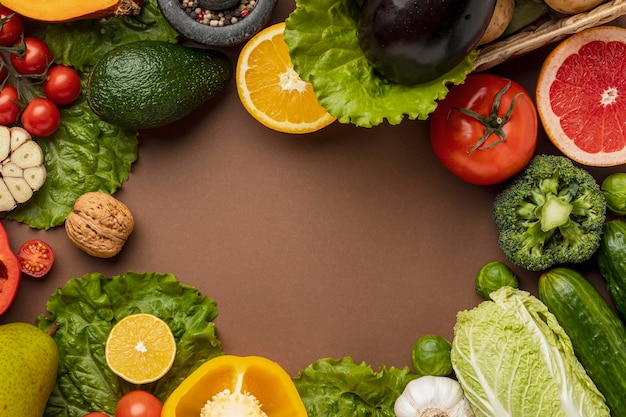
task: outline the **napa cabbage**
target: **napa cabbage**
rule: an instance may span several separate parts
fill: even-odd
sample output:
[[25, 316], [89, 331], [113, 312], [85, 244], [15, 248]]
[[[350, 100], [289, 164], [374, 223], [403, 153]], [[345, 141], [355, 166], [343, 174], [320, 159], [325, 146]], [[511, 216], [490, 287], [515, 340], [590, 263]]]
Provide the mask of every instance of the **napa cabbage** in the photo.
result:
[[483, 302], [473, 309], [459, 312], [454, 329], [451, 357], [454, 371], [477, 417], [537, 417], [541, 416], [560, 417], [609, 417], [610, 413], [603, 396], [589, 377], [575, 355], [569, 338], [554, 316], [541, 301], [527, 292], [505, 286], [490, 294], [491, 300]]

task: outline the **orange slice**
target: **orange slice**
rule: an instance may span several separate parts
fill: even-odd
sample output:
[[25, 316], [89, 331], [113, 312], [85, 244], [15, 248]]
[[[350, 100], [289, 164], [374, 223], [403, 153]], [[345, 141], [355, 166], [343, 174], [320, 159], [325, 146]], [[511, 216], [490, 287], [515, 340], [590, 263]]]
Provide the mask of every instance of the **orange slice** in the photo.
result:
[[582, 31], [561, 42], [549, 55], [544, 62], [540, 71], [536, 89], [536, 97], [538, 113], [548, 137], [563, 154], [582, 164], [590, 166], [613, 166], [626, 163], [626, 75], [626, 28], [611, 26], [600, 26]]
[[156, 381], [167, 373], [172, 366], [176, 353], [176, 342], [168, 325], [162, 319], [150, 314], [140, 313], [127, 316], [115, 324], [109, 334], [105, 347], [105, 355], [106, 363], [112, 371], [123, 379], [134, 384], [143, 384]]
[[335, 119], [319, 103], [311, 84], [302, 80], [294, 69], [283, 36], [286, 23], [282, 22], [264, 29], [251, 38], [243, 47], [236, 66], [236, 81], [239, 97], [245, 109], [262, 124], [274, 130], [285, 133], [301, 134], [314, 132], [332, 123]]

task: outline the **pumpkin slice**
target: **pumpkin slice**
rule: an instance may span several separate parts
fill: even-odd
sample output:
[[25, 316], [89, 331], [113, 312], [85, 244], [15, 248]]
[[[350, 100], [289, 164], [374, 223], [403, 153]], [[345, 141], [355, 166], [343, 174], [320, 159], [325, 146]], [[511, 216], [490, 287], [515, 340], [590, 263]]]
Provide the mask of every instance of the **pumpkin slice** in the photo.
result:
[[139, 5], [132, 0], [30, 0], [26, 1], [22, 0], [2, 0], [2, 5], [21, 15], [32, 19], [45, 22], [63, 22], [75, 20], [94, 19], [103, 18], [112, 16], [131, 15], [135, 15], [139, 13], [140, 9]]

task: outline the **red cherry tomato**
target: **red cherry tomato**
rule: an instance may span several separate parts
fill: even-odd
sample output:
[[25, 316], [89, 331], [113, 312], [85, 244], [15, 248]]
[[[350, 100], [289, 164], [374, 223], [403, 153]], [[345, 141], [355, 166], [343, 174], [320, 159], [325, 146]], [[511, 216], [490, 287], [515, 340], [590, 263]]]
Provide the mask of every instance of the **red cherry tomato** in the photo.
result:
[[103, 413], [97, 412], [92, 412], [82, 416], [85, 417], [109, 417], [108, 415]]
[[16, 121], [22, 108], [16, 103], [19, 99], [18, 90], [14, 87], [10, 85], [5, 85], [0, 91], [0, 125], [13, 125]]
[[152, 394], [144, 390], [132, 390], [125, 394], [119, 401], [117, 405], [115, 417], [160, 417], [162, 408], [162, 404], [160, 400]]
[[523, 169], [533, 156], [537, 141], [537, 112], [531, 95], [518, 83], [495, 75], [487, 74], [477, 74], [468, 76], [463, 84], [453, 86], [430, 117], [430, 140], [434, 152], [445, 167], [458, 177], [470, 183], [480, 185], [496, 184], [509, 178]]
[[[24, 75], [36, 75], [43, 74], [52, 62], [53, 58], [51, 51], [45, 42], [35, 37], [25, 37], [23, 43], [25, 46], [25, 51], [23, 55], [16, 53], [12, 53], [10, 56], [10, 60], [13, 66], [18, 73]], [[22, 45], [21, 40], [17, 45]]]
[[46, 79], [43, 84], [43, 89], [46, 96], [51, 100], [57, 104], [62, 105], [68, 104], [77, 99], [81, 92], [82, 86], [80, 76], [77, 71], [70, 67], [62, 65], [54, 65], [49, 70]]
[[23, 243], [17, 253], [18, 262], [23, 273], [32, 277], [39, 278], [47, 274], [50, 270], [54, 262], [54, 253], [49, 244], [39, 239], [32, 239]]
[[24, 21], [23, 17], [4, 6], [0, 5], [0, 21], [2, 23], [0, 31], [0, 46], [11, 46], [18, 42], [20, 39], [24, 30]]
[[30, 101], [26, 106], [21, 116], [21, 121], [23, 126], [31, 135], [40, 137], [52, 135], [58, 128], [60, 124], [61, 118], [60, 112], [56, 104], [46, 98], [42, 98], [38, 97]]

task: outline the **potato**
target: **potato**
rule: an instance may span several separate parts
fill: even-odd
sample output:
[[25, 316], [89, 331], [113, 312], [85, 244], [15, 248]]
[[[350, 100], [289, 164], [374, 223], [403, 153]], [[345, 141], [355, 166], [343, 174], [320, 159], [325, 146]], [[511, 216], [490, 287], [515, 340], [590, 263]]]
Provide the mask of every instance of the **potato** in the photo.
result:
[[588, 11], [592, 9], [598, 5], [604, 2], [606, 0], [545, 0], [545, 2], [549, 7], [558, 12], [564, 14], [571, 15]]
[[493, 15], [486, 30], [478, 44], [481, 45], [488, 43], [500, 37], [504, 32], [511, 21], [515, 8], [515, 0], [497, 0]]

